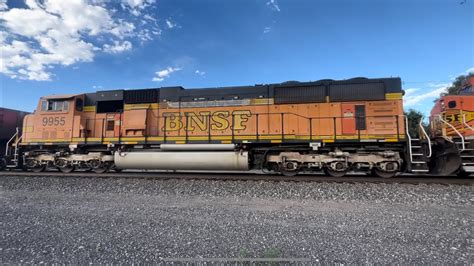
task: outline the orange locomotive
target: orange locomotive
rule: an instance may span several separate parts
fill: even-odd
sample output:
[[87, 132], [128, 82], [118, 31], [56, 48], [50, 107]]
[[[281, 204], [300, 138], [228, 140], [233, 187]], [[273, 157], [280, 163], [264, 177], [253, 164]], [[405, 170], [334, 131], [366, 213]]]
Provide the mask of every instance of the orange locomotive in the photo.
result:
[[403, 109], [401, 82], [400, 78], [388, 78], [376, 79], [356, 78], [347, 80], [324, 80], [313, 82], [298, 82], [240, 87], [197, 89], [184, 89], [180, 87], [167, 87], [155, 89], [102, 91], [73, 95], [57, 95], [42, 97], [34, 113], [24, 117], [23, 136], [17, 136], [15, 156], [11, 148], [9, 158], [13, 166], [39, 171], [52, 167], [68, 172], [78, 169], [91, 169], [97, 172], [126, 169], [149, 169], [240, 170], [259, 169], [292, 175], [302, 171], [325, 171], [332, 176], [341, 176], [353, 169], [371, 172], [379, 176], [390, 177], [401, 171], [411, 171], [428, 172], [427, 165], [410, 163]]
[[458, 175], [467, 175], [474, 172], [474, 81], [474, 77], [470, 77], [468, 81], [458, 95], [446, 95], [437, 100], [431, 112], [431, 117], [430, 121], [432, 134], [432, 138], [437, 139], [435, 149], [439, 155], [434, 154], [438, 159], [433, 165], [437, 167], [448, 168], [452, 170], [458, 170]]

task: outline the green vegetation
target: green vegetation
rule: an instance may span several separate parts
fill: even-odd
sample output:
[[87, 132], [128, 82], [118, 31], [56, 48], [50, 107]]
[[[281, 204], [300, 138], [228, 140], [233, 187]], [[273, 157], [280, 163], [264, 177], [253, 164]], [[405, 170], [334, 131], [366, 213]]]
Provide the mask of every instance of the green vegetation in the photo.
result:
[[[408, 127], [410, 134], [410, 136], [414, 138], [418, 138], [419, 136], [419, 123], [423, 116], [424, 115], [420, 112], [413, 109], [409, 109], [408, 112], [405, 112], [405, 116], [407, 117], [408, 121]], [[428, 133], [428, 126], [423, 121], [423, 126]]]
[[468, 82], [469, 78], [474, 76], [474, 72], [471, 72], [466, 75], [461, 75], [456, 78], [453, 82], [451, 86], [447, 88], [446, 92], [441, 94], [441, 96], [446, 95], [457, 95], [461, 92], [459, 91], [464, 88], [466, 83]]

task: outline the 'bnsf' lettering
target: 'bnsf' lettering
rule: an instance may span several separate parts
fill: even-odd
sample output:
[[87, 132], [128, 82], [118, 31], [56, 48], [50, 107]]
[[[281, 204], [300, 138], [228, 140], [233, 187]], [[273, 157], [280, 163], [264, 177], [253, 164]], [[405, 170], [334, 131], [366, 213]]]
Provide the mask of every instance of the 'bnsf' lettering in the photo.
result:
[[190, 112], [180, 116], [180, 113], [164, 113], [165, 121], [165, 125], [161, 130], [172, 131], [176, 131], [185, 128], [189, 131], [193, 131], [197, 130], [206, 131], [210, 128], [212, 130], [226, 130], [233, 124], [234, 130], [245, 130], [247, 122], [251, 116], [251, 112], [248, 110], [239, 110], [231, 113], [228, 111], [217, 111], [213, 113], [207, 111], [203, 111], [198, 113]]

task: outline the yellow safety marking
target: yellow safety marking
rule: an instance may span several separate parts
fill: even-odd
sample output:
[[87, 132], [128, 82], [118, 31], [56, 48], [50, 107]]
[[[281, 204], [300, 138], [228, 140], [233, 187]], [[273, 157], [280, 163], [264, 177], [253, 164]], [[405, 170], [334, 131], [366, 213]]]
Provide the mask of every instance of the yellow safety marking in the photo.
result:
[[179, 144], [184, 144], [187, 142], [185, 141], [177, 141], [174, 143]]
[[401, 93], [386, 93], [385, 96], [386, 100], [398, 100], [403, 98], [403, 94]]
[[[205, 141], [209, 140], [209, 136], [168, 136], [164, 137], [158, 136], [144, 138], [146, 137], [113, 137], [95, 138], [97, 137], [85, 138], [59, 139], [27, 139], [25, 143], [42, 143], [65, 142], [73, 141], [73, 143], [80, 142], [108, 142], [106, 143], [122, 141], [123, 142], [154, 141], [175, 141], [179, 142], [192, 141]], [[210, 140], [212, 140], [230, 143], [234, 140], [245, 141], [266, 140], [271, 140], [282, 141], [282, 134], [274, 134], [272, 135], [258, 135], [260, 136], [252, 135], [224, 135], [210, 136]], [[362, 135], [337, 135], [335, 140], [363, 140], [370, 141], [379, 140], [389, 142], [396, 142], [405, 138], [405, 134], [394, 134], [366, 135], [360, 134]], [[308, 141], [313, 140], [322, 140], [326, 142], [334, 142], [334, 135], [303, 135], [285, 134], [283, 137], [284, 140], [304, 140]]]
[[146, 103], [144, 104], [125, 104], [124, 106], [124, 110], [129, 110], [146, 109], [159, 109], [159, 104], [157, 103]]
[[84, 112], [95, 112], [96, 110], [96, 106], [84, 106], [83, 109]]
[[34, 127], [32, 126], [24, 126], [26, 127], [22, 127], [24, 128], [22, 129], [24, 133], [33, 133], [34, 131]]
[[251, 105], [261, 105], [274, 104], [274, 99], [272, 98], [258, 98], [254, 99], [251, 99], [250, 104]]
[[147, 138], [149, 141], [162, 141], [165, 139], [162, 137], [151, 137]]
[[281, 134], [279, 135], [259, 135], [259, 139], [266, 140], [277, 139], [281, 139]]
[[271, 143], [280, 143], [283, 141], [279, 140], [271, 140]]

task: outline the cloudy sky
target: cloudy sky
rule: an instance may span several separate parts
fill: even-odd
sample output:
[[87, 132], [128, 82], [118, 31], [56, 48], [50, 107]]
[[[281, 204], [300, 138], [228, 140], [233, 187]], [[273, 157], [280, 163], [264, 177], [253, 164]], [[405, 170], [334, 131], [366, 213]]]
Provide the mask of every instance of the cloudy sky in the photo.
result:
[[401, 77], [406, 91], [405, 107], [428, 112], [435, 97], [458, 75], [474, 69], [474, 1], [466, 0], [198, 0], [0, 0], [0, 106], [30, 111], [34, 109], [40, 96], [51, 94], [76, 93], [110, 89], [147, 88], [179, 85], [189, 88], [273, 83], [291, 80], [305, 81], [331, 78], [342, 79], [356, 77]]

